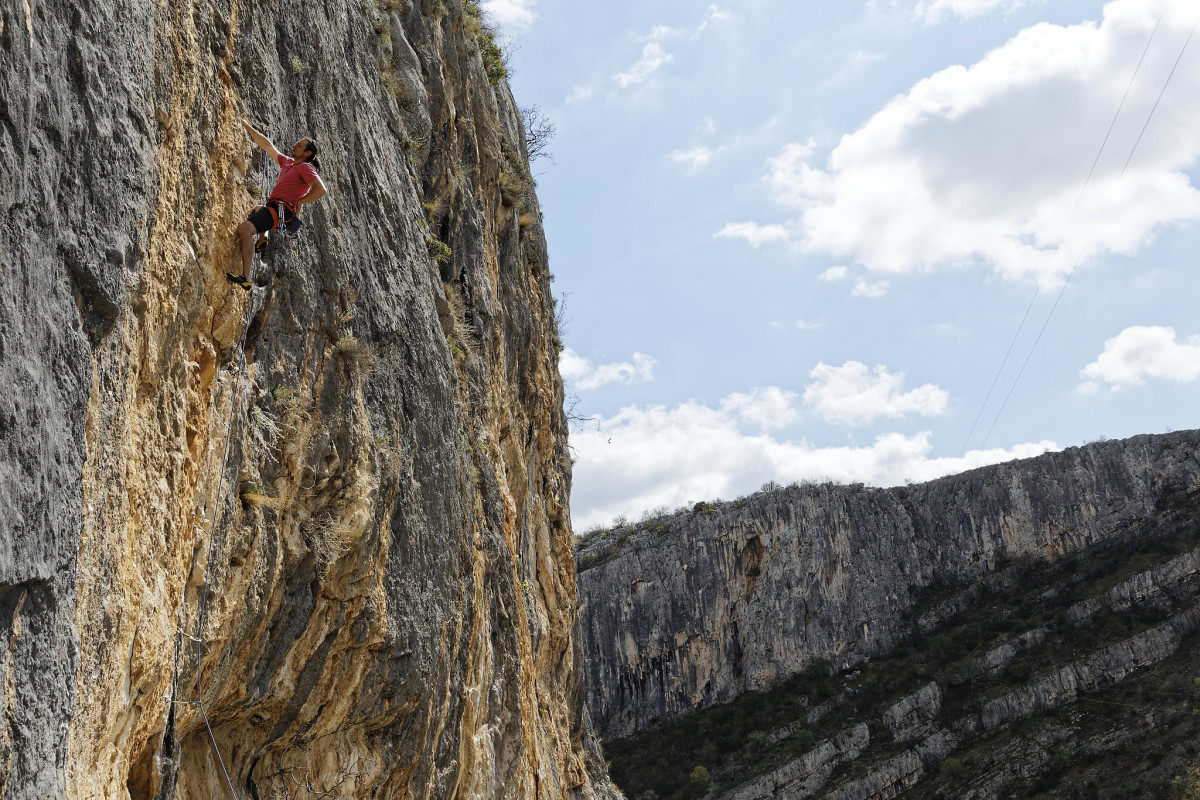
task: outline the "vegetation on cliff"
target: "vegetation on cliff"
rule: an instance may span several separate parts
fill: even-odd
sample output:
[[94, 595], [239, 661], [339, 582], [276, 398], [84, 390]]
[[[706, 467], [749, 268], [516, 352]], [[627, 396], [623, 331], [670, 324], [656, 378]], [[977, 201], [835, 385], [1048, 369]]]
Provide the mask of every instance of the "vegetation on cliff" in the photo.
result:
[[[1194, 434], [1183, 434], [1174, 444], [1176, 456], [1146, 462], [1156, 502], [1085, 545], [1047, 557], [1041, 549], [993, 559], [984, 570], [951, 571], [907, 589], [908, 600], [896, 608], [894, 633], [866, 656], [831, 660], [814, 651], [803, 668], [725, 701], [708, 702], [605, 744], [615, 780], [633, 800], [709, 797], [746, 800], [776, 796], [850, 798], [889, 796], [944, 798], [1185, 796], [1200, 758], [1200, 495], [1194, 480], [1155, 465], [1195, 463]], [[613, 578], [626, 582], [632, 564], [645, 576], [615, 603], [644, 603], [657, 590], [645, 568], [683, 547], [687, 573], [702, 570], [702, 561], [723, 562], [726, 543], [741, 554], [733, 597], [752, 609], [738, 620], [737, 633], [750, 643], [770, 634], [778, 622], [753, 614], [754, 604], [775, 608], [783, 599], [769, 594], [772, 553], [798, 546], [788, 537], [770, 540], [768, 520], [794, 518], [798, 488], [754, 499], [758, 509], [737, 517], [736, 528], [696, 513], [672, 517], [663, 533], [641, 529], [622, 544], [618, 531], [597, 534], [580, 549], [603, 554], [587, 575], [585, 598], [594, 603]], [[689, 668], [684, 647], [674, 654], [651, 650], [650, 628], [631, 612], [611, 658], [629, 665], [631, 654], [649, 663]], [[919, 498], [933, 498], [939, 508], [949, 486], [944, 482], [909, 488], [912, 517], [927, 513]], [[1124, 443], [1109, 443], [1108, 458], [1084, 458], [1114, 481], [1106, 465], [1131, 457]], [[724, 645], [734, 669], [751, 669], [749, 646]], [[690, 600], [713, 613], [721, 590], [700, 586]], [[808, 631], [820, 614], [811, 604], [838, 604], [836, 593], [817, 591], [808, 602]], [[1021, 467], [983, 469], [970, 484], [985, 484], [988, 472], [1015, 475]], [[823, 502], [852, 508], [842, 489], [828, 491]], [[1045, 501], [1034, 500], [1034, 515], [1053, 520], [1057, 512]], [[702, 788], [690, 778], [697, 767], [706, 769], [712, 783]], [[619, 722], [636, 718], [610, 708], [593, 710]], [[687, 624], [683, 615], [660, 623], [668, 629]], [[810, 526], [800, 541], [829, 535]], [[932, 514], [933, 530], [955, 518]], [[1093, 507], [1094, 498], [1085, 492], [1072, 501]], [[1129, 499], [1109, 494], [1103, 502], [1122, 505]], [[1033, 460], [1025, 474], [1047, 475]], [[1080, 543], [1090, 537], [1079, 529], [1071, 533]], [[741, 546], [759, 538], [762, 549]], [[688, 640], [706, 635], [688, 628]], [[670, 607], [686, 608], [683, 597]]]

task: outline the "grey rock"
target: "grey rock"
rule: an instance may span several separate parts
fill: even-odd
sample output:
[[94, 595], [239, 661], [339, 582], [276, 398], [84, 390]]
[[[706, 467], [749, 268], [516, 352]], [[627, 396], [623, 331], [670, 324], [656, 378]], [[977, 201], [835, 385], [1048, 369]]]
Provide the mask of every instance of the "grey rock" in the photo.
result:
[[[372, 765], [356, 795], [615, 797], [582, 703], [569, 511], [570, 474], [548, 259], [515, 103], [505, 82], [490, 85], [461, 0], [283, 7], [109, 2], [7, 4], [0, 17], [0, 438], [0, 635], [0, 796], [213, 797], [229, 793], [213, 757], [221, 754], [237, 792], [266, 792], [272, 769], [283, 764], [326, 784], [361, 756]], [[329, 196], [305, 209], [302, 235], [269, 245], [251, 297], [224, 282], [225, 270], [240, 271], [232, 229], [251, 207], [262, 163], [237, 122], [245, 114], [286, 150], [300, 135], [316, 136]], [[451, 258], [435, 263], [427, 245], [434, 237], [450, 247]], [[203, 696], [216, 746], [192, 701]], [[239, 343], [246, 322], [246, 371], [239, 381]]]
[[870, 743], [870, 732], [866, 724], [858, 724], [830, 739], [820, 742], [806, 754], [765, 775], [723, 793], [722, 800], [764, 800], [768, 798], [780, 798], [790, 800], [812, 797], [819, 792], [835, 769], [841, 764], [856, 759]]
[[922, 734], [937, 717], [941, 709], [943, 693], [938, 684], [932, 681], [914, 693], [905, 697], [884, 710], [882, 718], [884, 724], [897, 742], [906, 742]]
[[981, 712], [981, 724], [985, 730], [1031, 715], [1036, 711], [1061, 705], [1075, 698], [1078, 694], [1115, 684], [1136, 670], [1162, 660], [1173, 654], [1179, 646], [1180, 636], [1195, 630], [1200, 622], [1200, 605], [1142, 633], [1104, 648], [1097, 652], [1030, 681], [1027, 685], [988, 702]]
[[921, 616], [920, 628], [930, 630], [974, 601], [989, 580], [1007, 580], [999, 568], [1012, 559], [1054, 559], [1107, 540], [1200, 488], [1200, 432], [1192, 431], [1100, 443], [977, 470], [915, 486], [886, 489], [852, 486], [800, 486], [758, 494], [740, 501], [697, 505], [693, 511], [593, 536], [579, 545], [580, 587], [586, 605], [583, 623], [588, 705], [605, 738], [621, 738], [684, 711], [727, 701], [744, 691], [761, 689], [821, 658], [842, 669], [888, 649], [905, 628], [918, 592], [936, 581], [970, 587]]

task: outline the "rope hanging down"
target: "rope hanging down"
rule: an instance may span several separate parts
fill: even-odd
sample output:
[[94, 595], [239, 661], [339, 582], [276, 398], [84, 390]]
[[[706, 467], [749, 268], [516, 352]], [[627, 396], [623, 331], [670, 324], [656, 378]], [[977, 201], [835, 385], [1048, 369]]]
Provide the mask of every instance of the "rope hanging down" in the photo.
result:
[[[199, 615], [195, 635], [182, 634], [195, 642], [197, 659], [196, 700], [188, 702], [197, 706], [203, 719], [220, 768], [234, 800], [239, 800], [219, 747], [203, 699], [204, 692], [202, 659], [204, 642], [203, 633], [207, 610], [207, 591], [211, 576], [212, 550], [221, 517], [221, 501], [226, 488], [226, 477], [235, 415], [246, 365], [245, 346], [252, 318], [251, 313], [252, 289], [247, 304], [245, 325], [237, 349], [238, 368], [234, 384], [228, 419], [219, 480], [210, 520], [209, 540], [203, 584], [201, 588]], [[264, 156], [260, 186], [260, 204], [265, 203], [267, 171], [267, 162]], [[245, 279], [252, 282], [259, 266], [260, 256], [256, 249], [253, 257], [251, 272]]]

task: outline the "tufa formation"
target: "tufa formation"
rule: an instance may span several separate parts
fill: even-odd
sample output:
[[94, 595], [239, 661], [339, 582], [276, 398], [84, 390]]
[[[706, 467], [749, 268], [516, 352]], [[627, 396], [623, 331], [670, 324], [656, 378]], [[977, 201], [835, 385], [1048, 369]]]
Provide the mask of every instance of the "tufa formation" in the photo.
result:
[[[519, 118], [493, 37], [470, 0], [386, 0], [333, 4], [35, 0], [0, 11], [0, 385], [0, 798], [588, 798], [614, 796], [581, 702], [575, 570], [568, 507], [570, 474], [551, 276]], [[261, 189], [262, 157], [241, 128], [245, 116], [285, 149], [304, 135], [318, 140], [327, 197], [304, 210], [300, 237], [272, 240], [248, 294], [222, 277], [241, 270], [234, 231]]]

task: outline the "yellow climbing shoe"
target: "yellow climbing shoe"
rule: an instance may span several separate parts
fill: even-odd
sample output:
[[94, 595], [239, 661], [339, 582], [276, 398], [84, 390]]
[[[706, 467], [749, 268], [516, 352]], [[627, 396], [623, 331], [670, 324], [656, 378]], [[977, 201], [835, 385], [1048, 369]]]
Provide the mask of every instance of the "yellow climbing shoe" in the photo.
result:
[[246, 291], [250, 291], [252, 288], [251, 282], [243, 275], [234, 275], [233, 273], [227, 272], [226, 277], [229, 282], [239, 285]]

